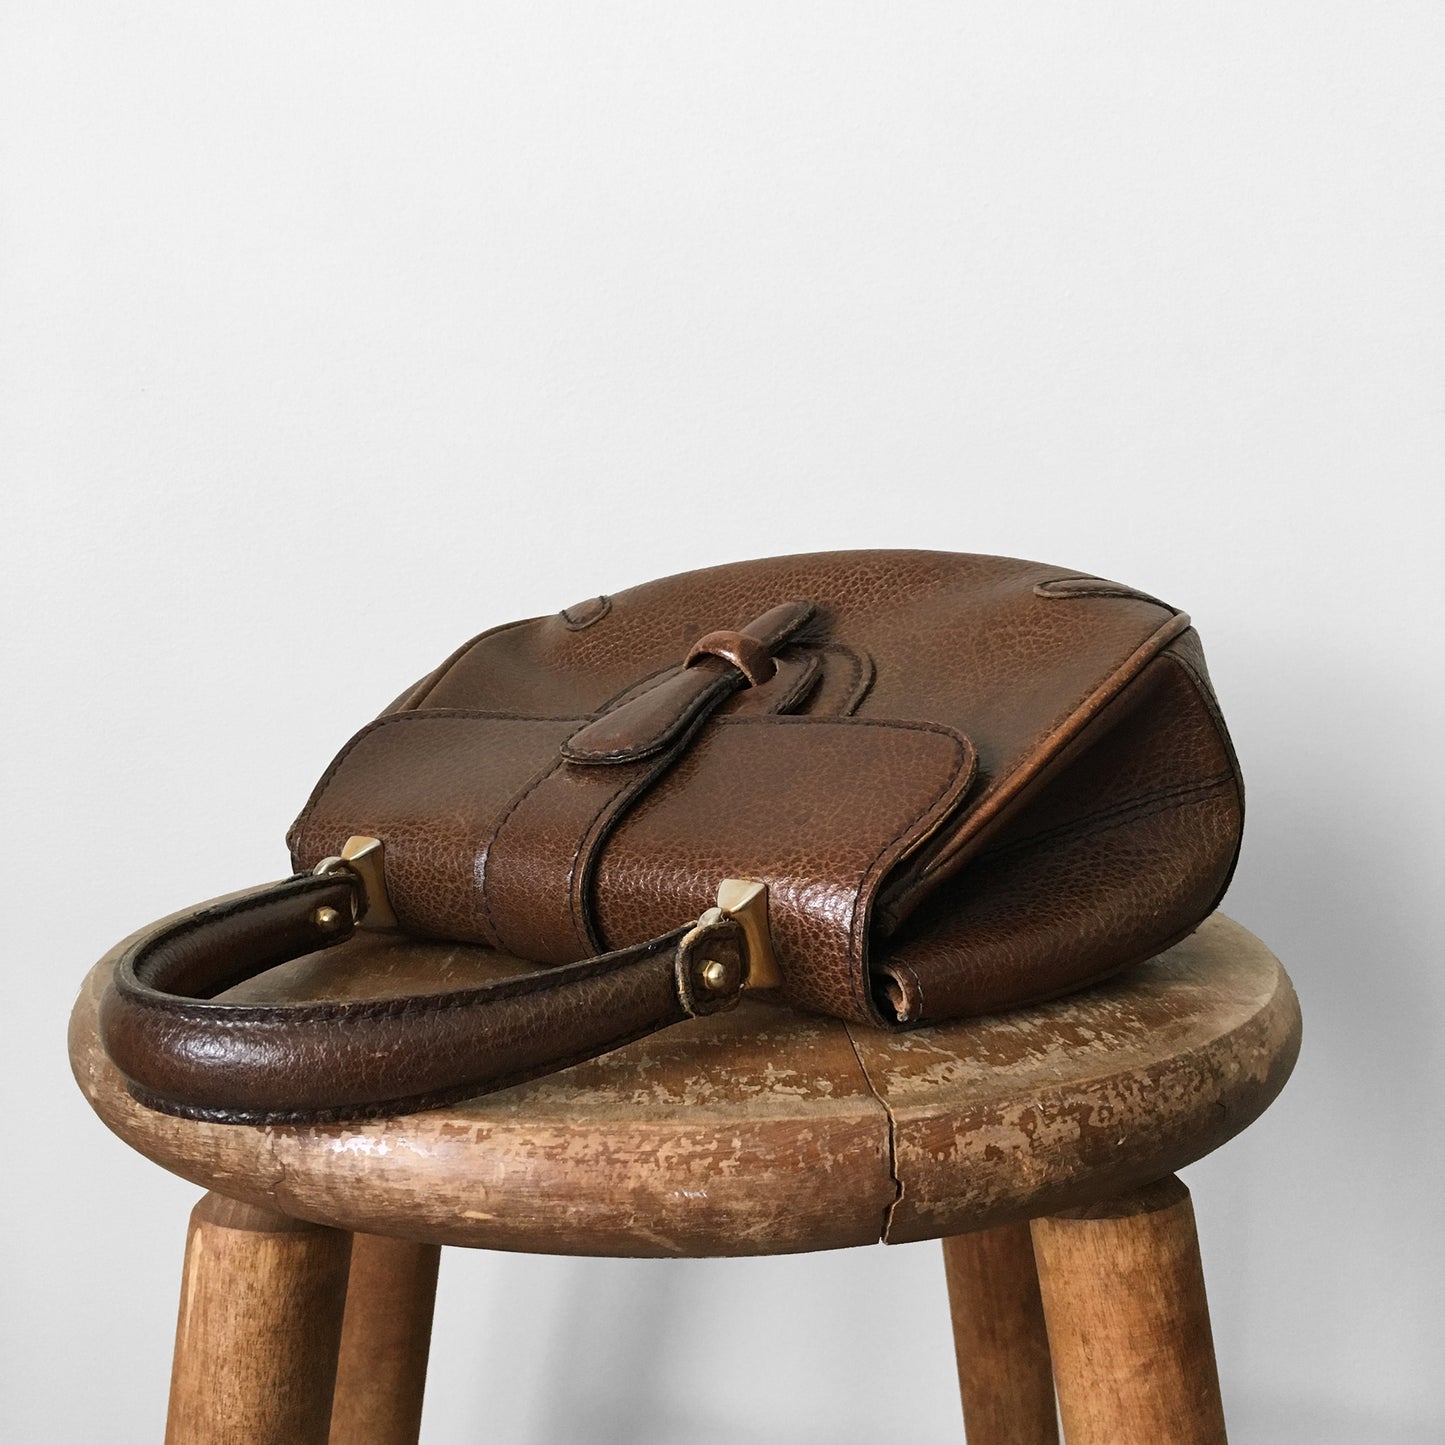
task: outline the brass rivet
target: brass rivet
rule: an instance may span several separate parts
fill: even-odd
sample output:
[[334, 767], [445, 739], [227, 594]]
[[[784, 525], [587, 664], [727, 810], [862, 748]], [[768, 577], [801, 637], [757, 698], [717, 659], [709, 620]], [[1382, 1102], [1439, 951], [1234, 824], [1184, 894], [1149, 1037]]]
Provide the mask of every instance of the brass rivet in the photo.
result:
[[329, 906], [321, 906], [315, 910], [312, 916], [312, 920], [317, 929], [324, 933], [332, 933], [339, 930], [343, 922], [342, 915], [336, 908]]
[[717, 960], [709, 960], [704, 963], [701, 972], [701, 977], [704, 984], [710, 990], [720, 990], [727, 985], [729, 977], [729, 970], [725, 964]]

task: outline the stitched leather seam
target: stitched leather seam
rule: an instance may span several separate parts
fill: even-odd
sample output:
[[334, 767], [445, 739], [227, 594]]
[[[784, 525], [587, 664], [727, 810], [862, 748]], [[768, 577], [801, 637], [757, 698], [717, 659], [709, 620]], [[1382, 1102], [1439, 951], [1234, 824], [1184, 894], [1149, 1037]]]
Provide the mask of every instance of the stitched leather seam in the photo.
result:
[[852, 668], [852, 683], [840, 706], [838, 716], [851, 716], [861, 704], [876, 679], [876, 666], [870, 652], [845, 643], [827, 642], [816, 645], [820, 651], [835, 653], [844, 656]]
[[[785, 641], [802, 636], [817, 615], [816, 604], [809, 600], [799, 599], [804, 609], [801, 616], [786, 617], [780, 621], [778, 625], [766, 633], [754, 634], [770, 652], [782, 645]], [[751, 626], [757, 619], [751, 619], [746, 625]], [[785, 606], [790, 604], [778, 604]]]
[[848, 687], [844, 695], [844, 712], [848, 712], [847, 703], [854, 700], [854, 694], [858, 689], [863, 677], [863, 661], [852, 648], [836, 643], [825, 643], [820, 645], [820, 650], [843, 657], [851, 669], [851, 676]]
[[[821, 660], [814, 652], [810, 655], [804, 651], [800, 657], [795, 653], [796, 660], [801, 663], [801, 670], [791, 689], [777, 699], [765, 711], [769, 713], [791, 713], [800, 701], [808, 696], [821, 682]], [[795, 647], [794, 643], [787, 643], [785, 647]], [[782, 648], [776, 656], [782, 658]], [[791, 663], [795, 658], [787, 658]]]
[[[589, 864], [595, 857], [603, 839], [615, 827], [627, 805], [652, 783], [680, 754], [695, 729], [689, 729], [674, 750], [655, 755], [648, 770], [628, 788], [625, 782], [605, 798], [586, 825], [579, 839], [567, 872], [568, 911], [574, 933], [589, 947], [599, 946], [592, 920], [585, 913], [582, 896], [586, 889]], [[611, 808], [612, 816], [598, 826]], [[579, 865], [583, 876], [579, 877]]]
[[589, 717], [588, 721], [595, 720], [604, 715], [617, 705], [644, 690], [647, 684], [670, 672], [681, 671], [683, 665], [679, 662], [671, 662], [658, 667], [627, 684], [604, 701]]
[[1170, 647], [1160, 654], [1178, 665], [1191, 680], [1214, 720], [1218, 723], [1222, 720], [1217, 708], [1217, 701], [1214, 697], [1213, 688], [1195, 666], [1182, 654]]
[[349, 886], [337, 879], [301, 873], [271, 886], [264, 891], [190, 916], [178, 921], [161, 932], [138, 942], [120, 961], [143, 987], [149, 987], [137, 971], [147, 963], [153, 950], [219, 923], [223, 923], [247, 913], [267, 908], [285, 909], [310, 891], [323, 892], [338, 886]]
[[1173, 810], [1207, 803], [1223, 795], [1232, 780], [1225, 778], [1211, 785], [1167, 796], [1147, 807], [1135, 809], [1118, 816], [1103, 815], [1088, 824], [1042, 835], [981, 856], [976, 861], [981, 865], [1002, 860], [1030, 848], [1047, 849], [1079, 837], [1093, 836], [1133, 825]]
[[[1202, 702], [1215, 725], [1219, 739], [1230, 765], [1238, 814], [1236, 823], [1234, 851], [1210, 907], [1211, 912], [1217, 907], [1230, 885], [1241, 854], [1243, 821], [1246, 805], [1245, 786], [1237, 755], [1213, 687], [1204, 671], [1196, 667], [1180, 648], [1171, 644], [1162, 655], [1171, 659], [1190, 677]], [[1181, 634], [1180, 642], [1189, 634]]]
[[660, 938], [598, 958], [460, 990], [390, 999], [286, 1004], [206, 1003], [149, 989], [144, 993], [127, 990], [128, 1002], [151, 1012], [223, 1029], [291, 1026], [298, 1023], [393, 1019], [441, 1013], [482, 1006], [495, 1001], [523, 998], [653, 961], [676, 947], [684, 929], [678, 928]]
[[[854, 999], [866, 1017], [873, 1017], [877, 1011], [863, 986], [867, 969], [864, 897], [866, 888], [883, 857], [897, 846], [904, 837], [917, 829], [921, 821], [934, 811], [949, 792], [959, 785], [959, 771], [967, 763], [969, 780], [977, 763], [975, 751], [955, 731], [931, 725], [912, 723], [890, 724], [864, 719], [849, 719], [850, 724], [897, 726], [939, 732], [948, 739], [955, 752], [955, 763], [944, 783], [933, 796], [893, 837], [880, 848], [861, 873], [854, 888], [848, 928], [849, 950], [852, 963], [848, 971]], [[960, 795], [967, 790], [967, 779], [960, 788]]]
[[870, 727], [897, 730], [925, 731], [939, 734], [962, 749], [971, 746], [966, 736], [947, 724], [904, 719], [845, 717], [829, 714], [784, 714], [760, 713], [743, 716], [726, 715], [713, 718], [714, 723], [719, 726], [745, 726], [768, 725], [805, 728], [838, 726], [852, 728]]
[[1054, 840], [1101, 831], [1094, 825], [1116, 819], [1128, 821], [1127, 815], [1152, 816], [1158, 809], [1151, 805], [1186, 799], [1192, 795], [1217, 792], [1232, 781], [1231, 775], [1223, 773], [1189, 783], [1151, 790], [1114, 804], [979, 854], [978, 861], [989, 860]]
[[[565, 878], [567, 892], [568, 914], [574, 935], [588, 947], [596, 946], [590, 922], [581, 915], [578, 896], [582, 889], [579, 873], [592, 833], [609, 809], [618, 805], [622, 796], [627, 791], [625, 777], [622, 786], [605, 795], [600, 805], [594, 811], [578, 838]], [[656, 773], [652, 768], [636, 783], [637, 787], [645, 786]], [[668, 760], [665, 754], [656, 760], [657, 767], [664, 766]]]
[[1244, 782], [1235, 751], [1214, 690], [1207, 676], [1182, 652], [1172, 645], [1160, 654], [1179, 666], [1191, 681], [1202, 704], [1213, 723], [1229, 762], [1242, 810], [1244, 805]]
[[877, 680], [877, 664], [871, 653], [860, 652], [860, 680], [854, 695], [849, 700], [846, 711], [850, 716], [866, 700]]
[[612, 599], [609, 594], [602, 594], [587, 601], [601, 603], [600, 608], [591, 616], [580, 619], [573, 616], [570, 604], [562, 609], [559, 613], [568, 629], [574, 631], [584, 630], [602, 620], [611, 611]]
[[[590, 852], [589, 843], [596, 828], [609, 809], [620, 808], [629, 792], [624, 778], [621, 785], [605, 796], [584, 827], [579, 837], [564, 880], [568, 896], [568, 914], [574, 934], [589, 947], [595, 946], [591, 922], [583, 916], [579, 902], [579, 895], [583, 890], [582, 881], [579, 877], [579, 864], [585, 873], [584, 855]], [[664, 753], [655, 757], [647, 772], [633, 783], [632, 794], [647, 786], [668, 763], [673, 755]]]
[[793, 688], [772, 706], [767, 711], [781, 713], [793, 713], [805, 703], [821, 686], [824, 674], [822, 659], [815, 652], [811, 657], [804, 652], [801, 656], [802, 666], [799, 677]]
[[[682, 734], [674, 732], [679, 725], [676, 716], [641, 743], [631, 743], [606, 752], [570, 757], [566, 751], [572, 740], [571, 736], [563, 741], [563, 760], [591, 766], [638, 760], [658, 755], [673, 746], [680, 736], [691, 736], [691, 729]], [[704, 687], [691, 702], [680, 710], [685, 721], [690, 713], [702, 721], [709, 717], [727, 696], [739, 689], [740, 672], [728, 664], [731, 671], [721, 672]], [[589, 719], [577, 732], [592, 724]]]
[[1084, 600], [1100, 597], [1142, 601], [1165, 609], [1173, 613], [1176, 609], [1162, 599], [1134, 588], [1085, 574], [1070, 574], [1034, 583], [1033, 594], [1043, 599]]
[[[991, 802], [1011, 787], [1020, 788], [1038, 772], [1056, 751], [1072, 742], [1086, 726], [1125, 696], [1154, 660], [1191, 625], [1187, 614], [1175, 611], [1168, 621], [1148, 635], [1094, 688], [1075, 701], [1059, 719], [1029, 741], [1009, 770], [993, 778], [976, 804]], [[947, 850], [933, 857], [905, 896], [941, 871], [948, 877], [950, 863], [966, 848], [968, 839], [978, 831], [978, 806], [974, 807], [974, 823]], [[988, 820], [1012, 801], [1007, 795], [985, 815]], [[1097, 695], [1097, 706], [1091, 714], [1083, 716], [1083, 708]], [[1044, 757], [1040, 751], [1052, 737], [1056, 746]]]
[[[1171, 632], [1171, 626], [1183, 618], [1187, 631], [1188, 619], [1176, 611], [1168, 622], [1144, 639], [1104, 682], [1107, 683], [1126, 667], [1130, 660], [1153, 644], [1153, 649], [1140, 662], [1137, 668], [1117, 683], [1115, 688], [1101, 703], [1096, 716], [1100, 715], [1108, 705], [1124, 695], [1149, 666], [1181, 632]], [[1059, 724], [1047, 728], [1031, 740], [1020, 759], [1011, 770], [995, 780], [996, 787], [1020, 774], [1028, 772], [1036, 762], [1034, 755]], [[1073, 722], [1092, 692], [1074, 702], [1062, 720], [1064, 725]]]
[[541, 772], [515, 796], [505, 809], [475, 857], [481, 861], [480, 875], [476, 877], [476, 885], [480, 894], [483, 922], [494, 940], [506, 951], [507, 946], [494, 920], [486, 878], [495, 845], [509, 819], [526, 798], [560, 767], [565, 760], [559, 757], [552, 765]]

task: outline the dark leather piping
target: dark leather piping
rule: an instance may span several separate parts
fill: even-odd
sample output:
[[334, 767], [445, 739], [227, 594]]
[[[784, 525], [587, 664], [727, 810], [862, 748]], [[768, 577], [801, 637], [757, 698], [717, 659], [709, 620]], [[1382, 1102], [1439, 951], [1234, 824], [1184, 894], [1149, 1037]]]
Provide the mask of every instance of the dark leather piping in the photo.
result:
[[[327, 1122], [437, 1105], [492, 1091], [597, 1055], [683, 1019], [732, 1007], [737, 999], [745, 963], [740, 926], [729, 919], [695, 925], [598, 957], [463, 989], [385, 999], [264, 1004], [215, 1000], [214, 995], [292, 958], [342, 944], [355, 932], [351, 919], [356, 886], [348, 874], [302, 874], [155, 926], [135, 938], [121, 955], [99, 1011], [102, 1042], [138, 1101], [163, 1112], [229, 1123]], [[704, 986], [700, 970], [714, 959], [727, 962], [723, 986]]]

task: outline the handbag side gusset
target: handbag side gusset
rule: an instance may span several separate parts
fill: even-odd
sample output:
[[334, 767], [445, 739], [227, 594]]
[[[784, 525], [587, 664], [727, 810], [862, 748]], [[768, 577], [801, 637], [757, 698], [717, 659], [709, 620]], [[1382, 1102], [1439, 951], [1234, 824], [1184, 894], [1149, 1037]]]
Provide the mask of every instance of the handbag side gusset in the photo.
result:
[[1044, 771], [957, 878], [934, 896], [901, 930], [879, 973], [882, 1000], [900, 1022], [913, 1025], [994, 1012], [1067, 994], [1153, 956], [1191, 932], [1218, 905], [1236, 865], [1242, 836], [1244, 796], [1239, 766], [1208, 677], [1197, 633], [1191, 628], [1165, 648], [1124, 692]]

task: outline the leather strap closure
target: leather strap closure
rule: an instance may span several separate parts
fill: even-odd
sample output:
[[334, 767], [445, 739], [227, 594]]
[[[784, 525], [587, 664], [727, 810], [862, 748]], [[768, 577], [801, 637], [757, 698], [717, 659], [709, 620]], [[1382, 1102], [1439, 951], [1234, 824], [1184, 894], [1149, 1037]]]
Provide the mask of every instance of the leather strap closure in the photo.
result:
[[730, 695], [743, 686], [757, 686], [769, 680], [776, 669], [772, 656], [814, 616], [814, 603], [798, 599], [770, 609], [737, 631], [713, 631], [704, 635], [688, 652], [685, 665], [582, 727], [563, 744], [562, 755], [569, 763], [591, 765], [629, 763], [662, 751], [680, 742]]
[[[488, 940], [530, 958], [576, 958], [603, 946], [591, 905], [594, 877], [603, 844], [623, 813], [682, 755], [718, 707], [741, 687], [769, 683], [779, 670], [772, 656], [813, 616], [813, 603], [796, 600], [768, 610], [739, 632], [710, 632], [694, 645], [681, 669], [666, 674], [575, 731], [561, 746], [556, 764], [531, 782], [510, 805], [481, 852], [480, 881]], [[777, 678], [787, 697], [797, 694], [797, 668]], [[538, 877], [564, 880], [563, 886], [539, 890]]]
[[749, 974], [749, 948], [742, 920], [714, 908], [696, 922], [630, 948], [465, 989], [384, 999], [268, 1004], [221, 1001], [215, 995], [282, 962], [346, 942], [366, 910], [365, 887], [357, 871], [334, 867], [321, 874], [301, 874], [160, 923], [136, 937], [120, 957], [100, 1011], [101, 1040], [138, 1101], [162, 1112], [217, 1122], [258, 1124], [325, 1122], [428, 1108], [499, 1089], [604, 1053], [684, 1019], [733, 1007]]

